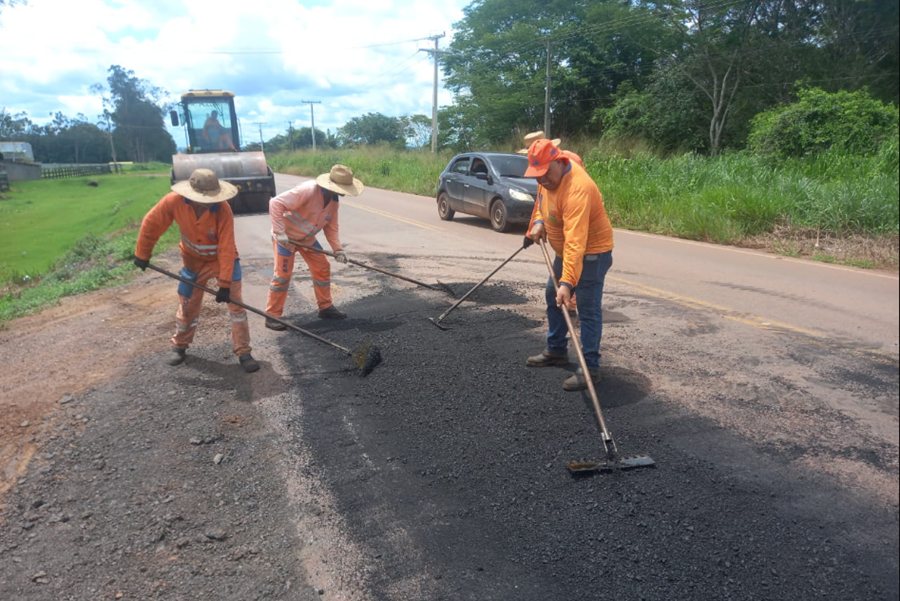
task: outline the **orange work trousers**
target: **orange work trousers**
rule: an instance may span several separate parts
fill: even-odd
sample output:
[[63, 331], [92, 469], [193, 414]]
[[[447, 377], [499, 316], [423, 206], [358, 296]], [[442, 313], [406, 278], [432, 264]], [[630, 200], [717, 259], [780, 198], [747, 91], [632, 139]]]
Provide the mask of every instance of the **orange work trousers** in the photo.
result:
[[[193, 341], [199, 321], [204, 292], [187, 284], [181, 283], [178, 288], [180, 302], [176, 315], [176, 330], [171, 342], [175, 347], [187, 349]], [[236, 304], [228, 303], [232, 331], [233, 353], [238, 356], [251, 352], [249, 327], [246, 310]], [[198, 274], [184, 267], [179, 275], [204, 286], [211, 279], [217, 277], [219, 266], [217, 261], [203, 262]], [[242, 303], [242, 293], [241, 270], [239, 260], [235, 260], [233, 279], [230, 289], [230, 298]]]
[[266, 312], [271, 315], [278, 317], [282, 316], [294, 267], [295, 253], [300, 253], [310, 270], [318, 311], [326, 309], [333, 304], [330, 285], [330, 265], [326, 255], [305, 248], [287, 249], [279, 245], [273, 239], [274, 261], [274, 271], [268, 294]]

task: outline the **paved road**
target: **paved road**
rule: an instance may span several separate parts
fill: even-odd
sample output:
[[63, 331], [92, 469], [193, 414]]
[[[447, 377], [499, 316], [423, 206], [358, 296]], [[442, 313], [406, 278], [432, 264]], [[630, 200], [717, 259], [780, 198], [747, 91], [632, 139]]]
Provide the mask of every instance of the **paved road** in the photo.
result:
[[[349, 347], [366, 338], [381, 347], [386, 361], [367, 378], [356, 378], [352, 361], [290, 333], [277, 338], [281, 356], [291, 366], [292, 395], [271, 401], [270, 418], [287, 430], [283, 443], [304, 460], [287, 477], [290, 488], [317, 482], [316, 511], [328, 516], [326, 531], [307, 533], [322, 544], [322, 563], [310, 558], [305, 566], [348, 598], [427, 599], [896, 599], [898, 595], [898, 288], [896, 275], [861, 271], [616, 230], [615, 260], [604, 302], [603, 380], [599, 391], [608, 422], [623, 453], [650, 453], [659, 464], [656, 470], [574, 481], [562, 467], [565, 460], [591, 458], [600, 452], [595, 420], [587, 397], [562, 393], [559, 382], [574, 368], [535, 370], [523, 368], [524, 357], [542, 348], [544, 263], [533, 249], [520, 255], [446, 321], [454, 329], [445, 333], [427, 324], [453, 301], [444, 295], [348, 266], [333, 268], [335, 301], [351, 315], [344, 323], [315, 320], [311, 289], [301, 270], [296, 274], [285, 317]], [[485, 222], [465, 217], [441, 223], [431, 199], [370, 189], [361, 197], [342, 200], [341, 237], [351, 257], [422, 280], [447, 282], [460, 295], [519, 247], [522, 232], [495, 234]], [[262, 305], [269, 252], [267, 217], [263, 215], [238, 218], [238, 246], [251, 269], [246, 298]], [[281, 189], [300, 179], [278, 175]]]
[[[783, 329], [890, 355], [897, 355], [900, 332], [900, 305], [897, 274], [835, 266], [735, 248], [688, 241], [616, 229], [615, 268], [610, 273], [611, 280], [647, 296], [664, 299], [756, 327]], [[345, 199], [341, 216], [342, 238], [350, 252], [366, 253], [374, 251], [402, 253], [416, 257], [504, 257], [516, 250], [523, 231], [497, 235], [484, 220], [458, 215], [453, 223], [439, 220], [433, 198], [368, 188], [363, 196]], [[266, 216], [239, 219], [240, 248], [244, 254], [266, 247]], [[530, 282], [543, 277], [544, 266], [534, 250], [529, 260], [526, 254], [522, 273]], [[279, 192], [287, 189], [304, 178], [282, 175], [275, 177]]]

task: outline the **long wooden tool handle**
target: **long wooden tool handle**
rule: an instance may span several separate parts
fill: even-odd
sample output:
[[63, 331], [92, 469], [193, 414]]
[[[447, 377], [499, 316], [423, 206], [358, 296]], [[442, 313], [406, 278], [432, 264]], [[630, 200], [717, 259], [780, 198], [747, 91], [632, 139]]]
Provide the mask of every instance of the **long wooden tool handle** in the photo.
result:
[[463, 302], [470, 295], [509, 262], [520, 252], [525, 249], [524, 245], [519, 248], [508, 258], [469, 291], [438, 317], [437, 322], [441, 322], [446, 316]]
[[[566, 308], [562, 307], [561, 309], [572, 337], [571, 338], [576, 350], [579, 361], [593, 404], [598, 421], [605, 441], [612, 441], [612, 437], [606, 426], [605, 422], [594, 385], [585, 361], [578, 335], [575, 330], [570, 316]], [[558, 293], [560, 286], [555, 275], [552, 262], [543, 240], [538, 241], [542, 251], [555, 289]]]
[[[321, 337], [315, 334], [263, 311], [235, 300], [231, 299], [229, 302], [262, 316], [277, 322], [291, 329], [337, 349], [352, 357], [353, 353], [348, 349]], [[207, 293], [213, 296], [216, 296], [216, 291], [152, 264], [148, 264], [149, 268], [177, 280], [190, 285]]]
[[[432, 290], [441, 291], [440, 288], [394, 273], [351, 259], [348, 258], [348, 263], [384, 274], [393, 277], [413, 283]], [[302, 248], [310, 250], [333, 257], [335, 256], [335, 253], [326, 250], [322, 248], [318, 248], [289, 240], [292, 245]]]

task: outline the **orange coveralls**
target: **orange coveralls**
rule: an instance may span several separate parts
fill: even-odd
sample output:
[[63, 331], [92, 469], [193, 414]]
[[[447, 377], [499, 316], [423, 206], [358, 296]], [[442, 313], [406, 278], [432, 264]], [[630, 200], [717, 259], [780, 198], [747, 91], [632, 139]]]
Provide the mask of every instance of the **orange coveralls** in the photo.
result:
[[[180, 276], [204, 286], [210, 278], [216, 278], [219, 287], [229, 287], [231, 299], [242, 302], [241, 269], [234, 238], [234, 222], [232, 210], [227, 202], [214, 203], [199, 219], [190, 203], [179, 194], [172, 192], [163, 197], [143, 218], [134, 254], [139, 258], [149, 260], [156, 243], [175, 221], [178, 225], [181, 233], [180, 247], [183, 263]], [[192, 343], [199, 320], [204, 293], [200, 290], [181, 282], [178, 287], [180, 302], [176, 315], [176, 331], [171, 343], [176, 347], [186, 349]], [[251, 352], [249, 328], [246, 310], [233, 303], [229, 303], [234, 354], [240, 356]]]
[[286, 248], [276, 244], [274, 235], [286, 233], [291, 240], [306, 245], [321, 248], [315, 236], [318, 232], [323, 231], [328, 242], [334, 252], [342, 250], [339, 238], [338, 214], [339, 202], [334, 200], [325, 205], [323, 189], [318, 186], [314, 180], [310, 180], [276, 196], [270, 200], [269, 210], [272, 227], [274, 260], [274, 271], [268, 295], [266, 312], [277, 317], [282, 317], [294, 264], [295, 253], [299, 252], [310, 269], [318, 311], [325, 310], [333, 304], [330, 286], [330, 266], [327, 256], [304, 248], [292, 247]]

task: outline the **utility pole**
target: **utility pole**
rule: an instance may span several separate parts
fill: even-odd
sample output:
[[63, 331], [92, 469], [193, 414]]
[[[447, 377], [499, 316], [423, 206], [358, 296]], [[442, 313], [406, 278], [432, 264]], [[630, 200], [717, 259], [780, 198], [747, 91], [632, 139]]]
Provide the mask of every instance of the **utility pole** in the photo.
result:
[[104, 111], [104, 115], [106, 119], [106, 122], [111, 149], [111, 153], [115, 172], [118, 173], [119, 169], [114, 144], [113, 137], [111, 133], [110, 120], [111, 116], [108, 111]]
[[551, 139], [550, 121], [550, 78], [551, 56], [551, 43], [549, 40], [546, 42], [547, 52], [546, 77], [545, 84], [545, 97], [544, 120], [544, 130], [545, 136], [549, 139]]
[[436, 153], [438, 132], [437, 111], [438, 77], [438, 58], [439, 54], [446, 53], [438, 50], [438, 40], [446, 35], [442, 32], [441, 34], [428, 37], [423, 39], [434, 40], [434, 49], [420, 49], [420, 51], [431, 53], [433, 55], [434, 63], [433, 105], [432, 116], [432, 124], [431, 149], [432, 153]]
[[292, 122], [288, 121], [289, 136], [290, 142], [291, 151], [293, 152], [294, 151], [293, 130], [292, 126]]
[[253, 122], [253, 123], [258, 125], [259, 127], [259, 133], [260, 139], [261, 151], [264, 152], [264, 146], [262, 130], [262, 125], [264, 125], [268, 123], [266, 122]]
[[314, 152], [316, 149], [315, 129], [314, 116], [314, 109], [313, 105], [322, 103], [319, 101], [314, 101], [302, 100], [301, 103], [306, 103], [310, 105], [311, 113], [311, 128], [312, 148]]

